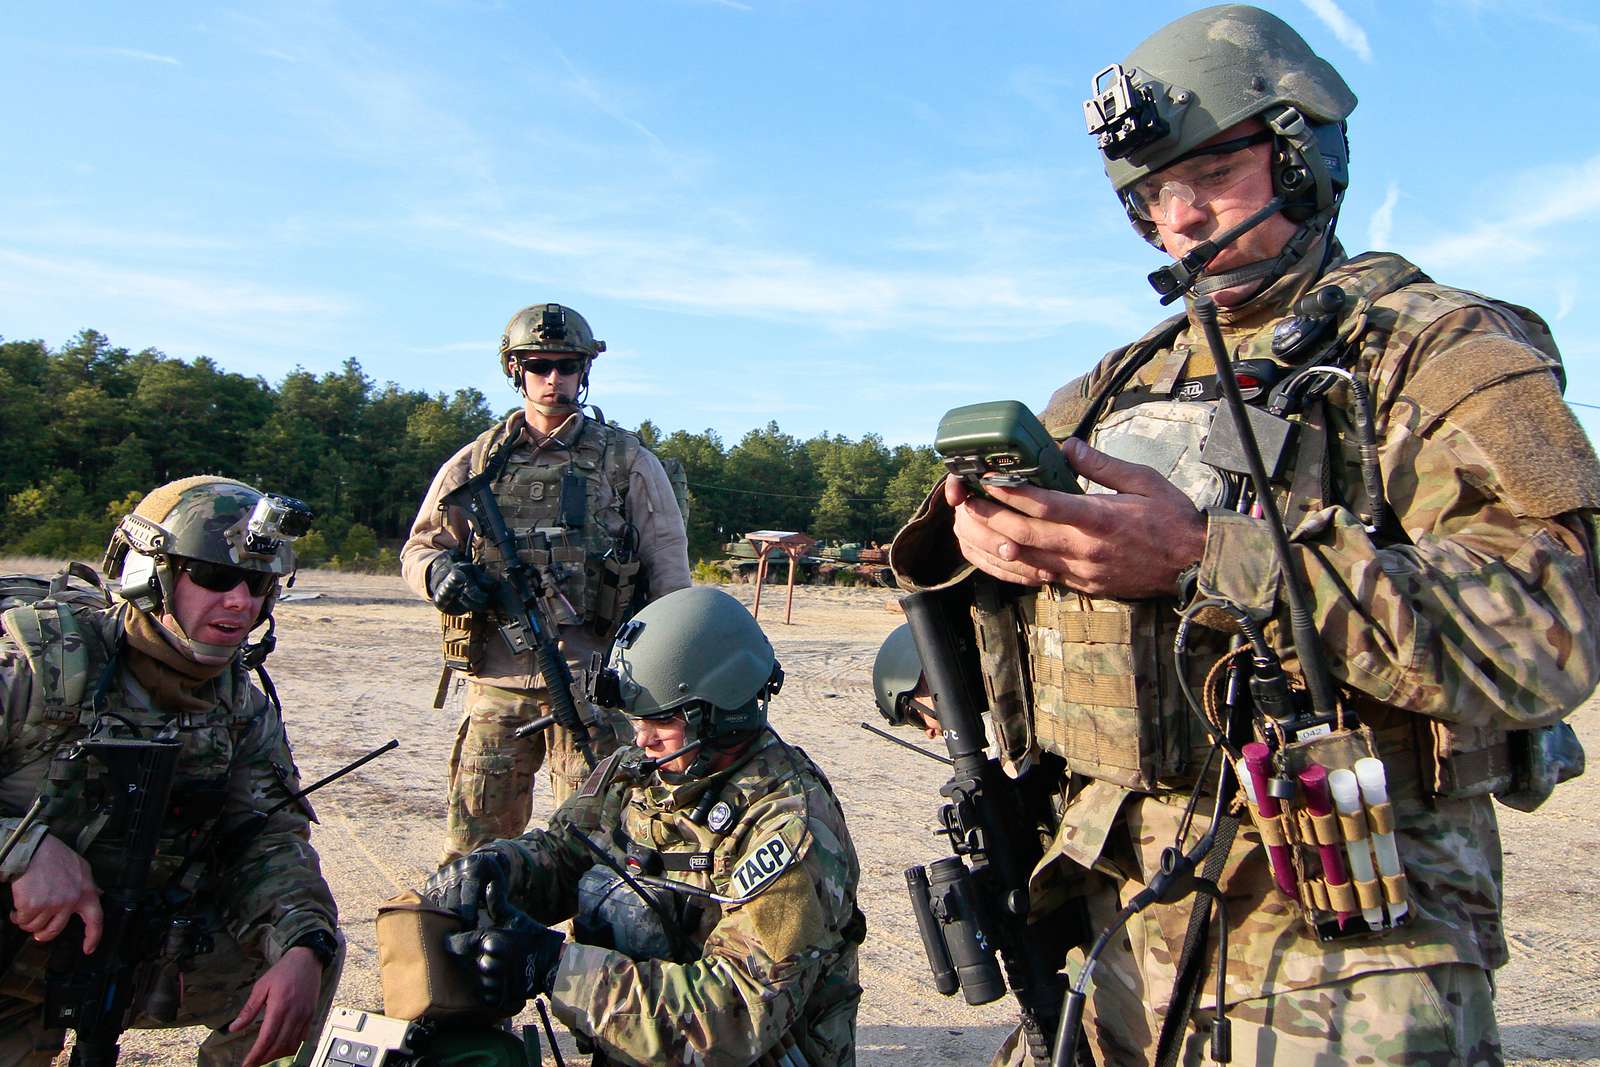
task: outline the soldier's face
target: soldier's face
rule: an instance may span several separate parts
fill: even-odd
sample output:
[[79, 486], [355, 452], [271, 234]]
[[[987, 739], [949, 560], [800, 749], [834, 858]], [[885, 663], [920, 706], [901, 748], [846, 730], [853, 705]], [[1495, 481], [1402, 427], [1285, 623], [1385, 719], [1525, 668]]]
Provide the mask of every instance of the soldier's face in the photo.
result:
[[[638, 719], [633, 720], [635, 742], [653, 760], [681, 749], [687, 742], [687, 724], [683, 715], [676, 714], [662, 718]], [[660, 769], [674, 773], [685, 773], [696, 757], [696, 753], [689, 753], [662, 765]]]
[[[1202, 156], [1176, 163], [1147, 179], [1153, 190], [1166, 182], [1179, 183], [1199, 191], [1213, 185], [1215, 195], [1197, 197], [1198, 205], [1178, 196], [1163, 198], [1154, 225], [1167, 253], [1177, 259], [1198, 244], [1245, 220], [1272, 199], [1271, 146], [1262, 143], [1225, 156]], [[1297, 225], [1279, 213], [1248, 231], [1214, 259], [1206, 271], [1215, 274], [1277, 256], [1297, 230]], [[1252, 281], [1211, 294], [1219, 307], [1236, 306], [1252, 294], [1258, 282]], [[1224, 130], [1206, 144], [1247, 136], [1264, 128], [1258, 119]], [[1224, 179], [1217, 176], [1222, 168], [1228, 172]]]
[[245, 571], [240, 571], [240, 581], [227, 590], [215, 591], [196, 584], [187, 573], [180, 571], [166, 612], [192, 641], [235, 648], [244, 642], [259, 615], [267, 594], [252, 595], [244, 581]]
[[579, 353], [548, 353], [540, 352], [522, 360], [521, 369], [524, 392], [529, 401], [547, 407], [570, 405], [575, 403], [585, 359]]

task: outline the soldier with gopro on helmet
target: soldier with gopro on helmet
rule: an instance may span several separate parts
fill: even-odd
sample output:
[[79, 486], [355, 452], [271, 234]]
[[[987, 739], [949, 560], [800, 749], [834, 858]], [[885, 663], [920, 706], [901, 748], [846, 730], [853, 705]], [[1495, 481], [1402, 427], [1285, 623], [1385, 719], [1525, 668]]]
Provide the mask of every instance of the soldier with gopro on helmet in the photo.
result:
[[[559, 304], [534, 304], [515, 313], [499, 343], [500, 368], [523, 399], [523, 408], [461, 449], [436, 473], [401, 554], [403, 576], [412, 589], [435, 604], [442, 616], [446, 669], [466, 676], [465, 708], [449, 763], [448, 834], [442, 862], [447, 862], [488, 841], [520, 834], [529, 822], [534, 775], [547, 759], [554, 803], [565, 800], [590, 770], [570, 731], [557, 723], [523, 737], [515, 731], [549, 712], [548, 684], [530, 652], [515, 653], [499, 636], [492, 588], [506, 573], [497, 549], [444, 496], [485, 470], [496, 469], [492, 489], [523, 563], [539, 576], [546, 622], [577, 679], [638, 605], [690, 584], [684, 518], [663, 465], [634, 434], [583, 412], [593, 360], [606, 349], [578, 312]], [[611, 723], [583, 703], [594, 755], [602, 758], [618, 744]]]
[[[768, 725], [768, 703], [781, 687], [782, 673], [764, 633], [743, 605], [719, 589], [694, 588], [675, 591], [643, 608], [617, 635], [607, 669], [594, 676], [593, 699], [629, 720], [636, 742], [605, 759], [543, 829], [487, 845], [438, 870], [423, 893], [461, 916], [472, 931], [450, 935], [450, 951], [463, 958], [484, 1003], [503, 1015], [515, 1015], [531, 997], [547, 994], [556, 1016], [596, 1050], [595, 1064], [683, 1064], [697, 1067], [854, 1064], [858, 950], [866, 924], [855, 902], [860, 868], [838, 801], [822, 771]], [[572, 939], [548, 927], [572, 918]]]
[[[1165, 26], [1095, 77], [1085, 111], [1110, 181], [1136, 232], [1173, 260], [1149, 276], [1163, 304], [1185, 300], [1184, 310], [1056, 392], [1041, 415], [1087, 492], [994, 485], [981, 497], [951, 476], [897, 537], [890, 559], [903, 589], [944, 591], [977, 571], [1002, 583], [1031, 685], [1027, 745], [1066, 761], [1059, 829], [1032, 876], [1033, 913], [1084, 898], [1101, 948], [1082, 1020], [1099, 1063], [1195, 1062], [1230, 1023], [1235, 1062], [1500, 1063], [1490, 974], [1508, 961], [1494, 799], [1531, 811], [1583, 758], [1563, 722], [1600, 680], [1600, 611], [1595, 552], [1600, 463], [1564, 401], [1562, 362], [1546, 323], [1527, 309], [1437, 283], [1397, 254], [1348, 254], [1334, 233], [1350, 170], [1345, 127], [1357, 99], [1335, 69], [1279, 18], [1251, 6], [1231, 5], [1196, 11]], [[1209, 826], [1220, 761], [1249, 793], [1249, 814], [1221, 811], [1201, 868], [1227, 904], [1226, 969], [1217, 967], [1209, 898], [1140, 896]], [[1362, 810], [1330, 812], [1329, 783], [1376, 767], [1377, 802], [1359, 780], [1383, 885], [1373, 876]], [[1345, 835], [1362, 897], [1353, 902], [1336, 835]], [[1248, 401], [1248, 438], [1231, 406], [1234, 391]], [[1038, 1059], [1015, 1039], [997, 1061]]]
[[[76, 1052], [85, 1049], [84, 1017], [70, 998], [75, 978], [122, 960], [134, 973], [122, 987], [128, 1011], [102, 1018], [113, 1059], [121, 1028], [211, 1027], [196, 1055], [201, 1065], [256, 1064], [291, 1054], [329, 1008], [343, 955], [336, 909], [309, 838], [310, 806], [302, 798], [280, 708], [261, 666], [272, 646], [272, 610], [283, 583], [296, 571], [292, 542], [311, 522], [305, 505], [222, 477], [200, 476], [172, 482], [149, 493], [116, 528], [104, 565], [119, 581], [115, 606], [68, 585], [6, 610], [0, 621], [0, 833], [7, 841], [0, 870], [10, 914], [0, 919], [0, 1064], [49, 1064], [63, 1046], [65, 1026], [77, 1029]], [[115, 896], [129, 864], [128, 794], [106, 795], [113, 776], [98, 753], [152, 742], [176, 747], [169, 789], [139, 900]], [[121, 908], [166, 924], [154, 946]]]

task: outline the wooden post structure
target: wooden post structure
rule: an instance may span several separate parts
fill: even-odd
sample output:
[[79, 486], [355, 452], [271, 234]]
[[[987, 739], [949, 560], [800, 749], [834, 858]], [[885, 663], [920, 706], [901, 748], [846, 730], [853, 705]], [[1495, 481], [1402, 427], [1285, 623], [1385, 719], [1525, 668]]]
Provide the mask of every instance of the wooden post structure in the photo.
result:
[[792, 624], [792, 612], [793, 594], [799, 559], [815, 544], [814, 540], [804, 533], [785, 531], [757, 531], [746, 535], [745, 539], [756, 547], [758, 561], [753, 614], [758, 619], [763, 587], [768, 570], [769, 555], [773, 548], [780, 548], [788, 558], [789, 566], [787, 578], [785, 624]]

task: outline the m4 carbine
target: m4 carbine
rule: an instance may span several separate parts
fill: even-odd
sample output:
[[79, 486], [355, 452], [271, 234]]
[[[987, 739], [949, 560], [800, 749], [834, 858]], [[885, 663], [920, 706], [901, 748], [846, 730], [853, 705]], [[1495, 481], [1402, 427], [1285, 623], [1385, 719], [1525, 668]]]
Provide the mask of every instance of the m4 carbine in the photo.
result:
[[543, 728], [553, 721], [569, 731], [589, 767], [596, 763], [587, 726], [581, 718], [573, 698], [573, 677], [551, 629], [541, 617], [540, 575], [518, 555], [516, 538], [506, 523], [492, 488], [509, 457], [509, 449], [502, 448], [483, 470], [442, 498], [441, 506], [461, 508], [475, 532], [496, 549], [504, 564], [504, 580], [495, 583], [493, 604], [500, 623], [500, 633], [514, 655], [534, 654], [546, 687], [552, 713], [518, 728], [519, 737]]

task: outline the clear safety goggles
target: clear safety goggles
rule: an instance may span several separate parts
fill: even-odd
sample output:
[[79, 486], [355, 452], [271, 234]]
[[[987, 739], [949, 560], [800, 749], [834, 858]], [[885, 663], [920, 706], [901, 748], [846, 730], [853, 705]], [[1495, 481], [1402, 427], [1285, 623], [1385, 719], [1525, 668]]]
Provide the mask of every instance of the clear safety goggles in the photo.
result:
[[1137, 183], [1127, 193], [1127, 202], [1137, 217], [1150, 223], [1168, 223], [1176, 203], [1181, 202], [1193, 208], [1203, 207], [1223, 197], [1257, 172], [1258, 160], [1252, 148], [1271, 141], [1273, 135], [1265, 131], [1207, 146], [1184, 157], [1179, 163], [1204, 160], [1205, 164], [1183, 180], [1163, 179], [1161, 171]]

